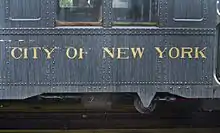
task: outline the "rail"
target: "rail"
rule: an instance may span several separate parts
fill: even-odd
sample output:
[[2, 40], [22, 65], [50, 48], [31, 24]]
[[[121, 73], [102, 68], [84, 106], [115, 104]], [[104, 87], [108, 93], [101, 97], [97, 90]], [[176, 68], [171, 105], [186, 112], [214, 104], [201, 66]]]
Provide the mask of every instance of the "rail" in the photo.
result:
[[124, 129], [120, 130], [60, 130], [62, 131], [58, 130], [4, 130], [0, 131], [0, 133], [219, 133], [220, 129], [218, 128], [211, 129], [203, 128], [195, 128], [197, 129], [191, 128], [186, 129], [182, 128], [184, 129], [145, 129], [137, 130], [139, 129], [123, 130]]

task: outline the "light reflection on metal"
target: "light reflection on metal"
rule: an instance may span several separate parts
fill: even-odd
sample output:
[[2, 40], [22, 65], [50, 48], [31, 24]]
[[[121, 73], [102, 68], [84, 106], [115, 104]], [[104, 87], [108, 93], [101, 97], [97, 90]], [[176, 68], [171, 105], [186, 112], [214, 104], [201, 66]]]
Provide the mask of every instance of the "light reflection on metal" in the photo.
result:
[[217, 0], [216, 5], [217, 14], [220, 16], [219, 3], [220, 3], [219, 0]]

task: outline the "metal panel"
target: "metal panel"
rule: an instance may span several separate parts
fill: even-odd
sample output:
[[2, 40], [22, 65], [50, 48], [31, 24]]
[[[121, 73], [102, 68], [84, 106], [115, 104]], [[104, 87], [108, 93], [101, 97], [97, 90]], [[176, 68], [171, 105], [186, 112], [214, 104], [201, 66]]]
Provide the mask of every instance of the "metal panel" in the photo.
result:
[[217, 28], [217, 35], [216, 39], [218, 40], [216, 40], [218, 44], [216, 47], [218, 49], [216, 51], [217, 55], [216, 62], [217, 60], [216, 67], [217, 65], [216, 70], [216, 75], [218, 79], [219, 82], [220, 80], [220, 59], [219, 61], [220, 55], [220, 30], [218, 26]]
[[8, 67], [9, 65], [9, 50], [8, 48], [11, 42], [11, 39], [10, 41], [9, 36], [4, 36], [0, 35], [0, 83], [4, 85], [8, 85], [6, 84], [9, 83], [9, 78], [10, 76], [8, 72], [10, 71]]
[[[13, 85], [43, 85], [76, 84], [97, 84], [102, 82], [102, 63], [100, 55], [102, 53], [100, 48], [103, 43], [103, 37], [101, 36], [48, 36], [11, 36], [12, 43], [10, 43], [10, 47], [21, 47], [23, 48], [28, 47], [28, 59], [23, 59], [19, 60], [13, 59], [11, 55], [8, 65], [9, 69], [8, 73], [10, 73], [10, 81], [5, 81]], [[72, 59], [68, 59], [66, 55], [66, 47], [72, 47], [79, 48], [83, 47], [86, 51], [90, 53], [90, 55], [85, 57], [86, 58], [82, 60]], [[52, 56], [52, 59], [46, 59], [46, 53], [41, 49], [37, 50], [37, 59], [33, 59], [33, 47], [49, 48], [48, 49], [55, 47], [60, 48], [55, 50], [55, 52]], [[8, 49], [12, 51], [12, 48]], [[7, 54], [10, 56], [10, 52]], [[71, 56], [73, 51], [71, 51]], [[17, 54], [19, 52], [14, 52]]]
[[24, 28], [20, 29], [16, 28], [10, 29], [0, 29], [0, 35], [103, 35], [104, 38], [104, 35], [174, 35], [183, 35], [181, 34], [188, 35], [210, 35], [214, 36], [216, 34], [216, 30], [213, 28], [158, 28], [138, 27], [127, 27], [107, 28], [101, 28], [97, 27], [89, 28], [81, 27], [67, 28], [63, 27], [65, 28], [35, 28], [37, 29], [31, 28]]
[[[37, 37], [33, 36], [30, 38], [27, 36], [14, 36], [12, 37], [10, 36], [11, 43], [8, 44], [11, 44], [7, 47], [7, 51], [9, 51], [7, 54], [8, 57], [9, 55], [8, 62], [8, 66], [9, 72], [8, 70], [9, 78], [9, 82], [15, 82], [16, 84], [20, 84], [24, 85], [28, 84], [26, 83], [28, 80], [29, 84], [32, 84], [33, 80], [38, 83], [39, 82], [44, 82], [48, 83], [49, 82], [48, 69], [47, 69], [49, 61], [42, 59], [40, 61], [36, 60], [14, 60], [11, 55], [10, 51], [12, 50], [12, 47], [26, 47], [29, 45], [31, 45], [38, 44], [38, 40], [39, 41]], [[28, 51], [28, 55], [33, 57], [33, 53], [29, 52]], [[39, 52], [38, 54], [39, 58], [41, 56], [43, 56], [43, 54]], [[42, 45], [40, 43], [38, 47]], [[31, 50], [31, 49], [32, 48], [28, 49]], [[38, 70], [37, 72], [35, 71]]]
[[[22, 99], [38, 95], [44, 93], [73, 93], [102, 92], [133, 92], [139, 95], [145, 107], [148, 107], [156, 92], [166, 92], [188, 98], [219, 98], [220, 94], [220, 89], [213, 76], [213, 72], [214, 65], [213, 61], [214, 57], [213, 51], [216, 45], [215, 40], [216, 30], [213, 28], [158, 28], [136, 27], [98, 28], [86, 28], [79, 27], [77, 28], [43, 28], [33, 29], [25, 28], [21, 29], [17, 28], [11, 29], [0, 29], [0, 38], [4, 40], [1, 44], [1, 55], [2, 59], [0, 62], [3, 66], [0, 66], [2, 78], [0, 84], [0, 99]], [[59, 51], [49, 60], [45, 60], [45, 53], [39, 53], [39, 60], [30, 59], [34, 55], [30, 54], [29, 60], [14, 60], [10, 55], [9, 47], [13, 46], [29, 47], [33, 46], [50, 47], [58, 46], [62, 48], [66, 46], [83, 47], [91, 53], [86, 56], [85, 60], [68, 60], [63, 58], [65, 51]], [[198, 46], [203, 47], [207, 47], [207, 60], [199, 59], [185, 59], [169, 60], [165, 58], [161, 59], [157, 57], [154, 48], [155, 46], [163, 48], [179, 47], [194, 47]], [[133, 60], [129, 61], [110, 59], [100, 59], [102, 52], [102, 47], [139, 47], [137, 46], [146, 47], [146, 52], [143, 61]]]
[[[158, 61], [158, 57], [156, 52], [155, 51], [155, 47], [161, 45], [164, 41], [165, 38], [161, 36], [157, 35], [146, 35], [148, 36], [142, 35], [131, 35], [113, 35], [111, 38], [111, 42], [110, 47], [117, 48], [129, 48], [129, 50], [122, 50], [127, 52], [127, 54], [122, 56], [127, 58], [129, 55], [129, 59], [113, 59], [111, 62], [112, 69], [111, 73], [111, 79], [112, 83], [116, 85], [129, 84], [159, 84], [161, 80], [160, 77], [162, 74], [162, 72], [158, 70], [160, 69], [162, 64]], [[143, 51], [143, 56], [141, 59], [140, 56], [136, 56], [136, 58], [133, 56], [130, 48], [139, 48]], [[118, 54], [116, 54], [117, 58]], [[118, 51], [115, 52], [118, 53]]]
[[[166, 37], [154, 36], [114, 36], [112, 41], [113, 47], [131, 48], [134, 47], [144, 47], [146, 51], [144, 57], [140, 60], [136, 59], [136, 60], [131, 59], [127, 60], [112, 60], [113, 68], [112, 70], [113, 76], [112, 80], [117, 84], [179, 84], [211, 84], [212, 82], [213, 66], [212, 62], [213, 56], [212, 57], [213, 49], [213, 44], [214, 37], [210, 38], [206, 36], [194, 36], [170, 35]], [[200, 47], [201, 48], [208, 47], [204, 54], [208, 55], [207, 59], [195, 59], [185, 58], [181, 59], [181, 55], [177, 58], [172, 60], [169, 56], [167, 51], [174, 47], [179, 49], [180, 53], [182, 53], [182, 47], [192, 47], [190, 48]], [[162, 49], [167, 48], [166, 57], [160, 59], [155, 51], [155, 47], [159, 47]]]
[[4, 7], [5, 3], [4, 5], [4, 0], [0, 0], [0, 28], [4, 28], [5, 26], [5, 21], [4, 20], [5, 16], [4, 11]]
[[[193, 48], [192, 57], [192, 58], [182, 58], [180, 57], [176, 59], [172, 59], [170, 58], [162, 61], [165, 66], [166, 70], [166, 77], [165, 82], [167, 82], [171, 84], [192, 84], [190, 85], [199, 84], [212, 84], [213, 70], [213, 65], [214, 41], [215, 37], [213, 36], [195, 36], [197, 35], [191, 36], [187, 36], [177, 35], [175, 36], [168, 36], [167, 39], [167, 47], [169, 48], [173, 47], [182, 48]], [[207, 57], [205, 58], [200, 58], [192, 59], [196, 56], [196, 52], [195, 48], [197, 47], [201, 50], [205, 48], [207, 48], [202, 52]], [[184, 53], [181, 51], [184, 49], [180, 49], [180, 54]], [[184, 57], [189, 57], [186, 53]], [[185, 50], [188, 51], [190, 50]]]
[[[152, 29], [148, 31], [144, 30], [139, 35], [137, 31], [129, 29], [130, 33], [126, 32], [121, 29], [110, 30], [106, 29], [103, 31], [89, 34], [90, 32], [85, 30], [81, 32], [72, 32], [73, 35], [65, 29], [51, 29], [51, 35], [40, 35], [40, 32], [36, 31], [39, 35], [33, 35], [25, 36], [21, 35], [11, 36], [12, 43], [10, 43], [10, 47], [40, 47], [51, 48], [58, 47], [58, 48], [53, 55], [52, 59], [46, 59], [45, 52], [39, 49], [39, 59], [33, 59], [33, 50], [29, 48], [30, 53], [27, 55], [31, 58], [18, 60], [10, 58], [9, 65], [10, 82], [3, 82], [13, 85], [21, 84], [24, 85], [73, 85], [136, 85], [167, 84], [180, 84], [184, 85], [201, 84], [212, 84], [213, 63], [213, 45], [214, 36], [204, 34], [210, 33], [205, 31], [203, 36], [202, 31], [192, 30], [194, 32], [181, 32], [183, 29], [166, 29], [160, 30], [156, 29]], [[179, 59], [181, 58], [171, 59], [167, 56], [161, 59], [155, 49], [155, 47], [165, 48], [169, 49], [173, 47], [181, 48], [182, 47], [207, 47], [206, 54], [208, 59]], [[103, 58], [103, 47], [114, 48], [118, 50], [118, 48], [129, 48], [127, 51], [130, 55], [129, 60], [117, 59], [117, 51], [115, 51], [115, 59]], [[86, 54], [84, 59], [68, 59], [66, 55], [66, 47], [83, 48]], [[130, 48], [143, 48], [145, 49], [143, 58], [132, 58]], [[136, 33], [136, 35], [131, 35], [132, 33]], [[180, 72], [179, 69], [185, 70]], [[196, 73], [193, 76], [192, 73]]]
[[[55, 36], [50, 38], [52, 39], [53, 37], [55, 42], [54, 46], [61, 48], [60, 49], [54, 56], [54, 66], [53, 64], [54, 69], [53, 70], [54, 74], [52, 78], [54, 79], [53, 83], [56, 84], [63, 84], [80, 85], [84, 84], [85, 85], [94, 85], [101, 84], [103, 81], [102, 77], [103, 73], [102, 54], [101, 49], [104, 43], [103, 38], [103, 36], [97, 36], [90, 35], [92, 36]], [[70, 59], [66, 56], [66, 52], [68, 47], [73, 47], [77, 49], [78, 53], [77, 57], [74, 59]], [[81, 47], [85, 53], [83, 57], [83, 59], [79, 59], [79, 53]], [[70, 56], [74, 55], [74, 50], [70, 50]]]
[[216, 25], [218, 25], [220, 22], [220, 0], [217, 0], [216, 3], [216, 7], [217, 19], [216, 17], [217, 21]]
[[25, 27], [52, 27], [54, 26], [55, 16], [55, 1], [57, 0], [49, 0], [51, 1], [45, 0], [5, 0], [5, 19], [7, 23], [7, 27], [9, 28], [14, 27], [20, 27], [18, 28]]
[[160, 22], [162, 27], [188, 27], [207, 28], [214, 28], [216, 25], [216, 16], [217, 18], [216, 11], [216, 0], [160, 0]]
[[112, 0], [103, 0], [103, 12], [102, 10], [103, 18], [103, 27], [111, 27], [112, 23], [112, 14], [113, 16], [112, 11]]
[[10, 1], [9, 2], [9, 9], [10, 7], [9, 15], [10, 13], [9, 19], [12, 21], [39, 21], [41, 16], [41, 0], [12, 0]]
[[174, 20], [177, 21], [202, 21], [203, 19], [203, 4], [202, 0], [173, 0], [174, 4], [173, 3], [174, 9], [173, 14], [174, 12]]

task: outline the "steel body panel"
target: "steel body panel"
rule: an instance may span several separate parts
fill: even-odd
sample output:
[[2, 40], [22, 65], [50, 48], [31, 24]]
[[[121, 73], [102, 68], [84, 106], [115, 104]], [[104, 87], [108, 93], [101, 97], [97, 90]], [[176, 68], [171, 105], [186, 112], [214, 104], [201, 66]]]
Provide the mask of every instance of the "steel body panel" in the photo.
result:
[[[21, 20], [28, 20], [32, 19], [33, 21], [41, 18], [41, 0], [12, 0], [14, 1], [10, 1], [8, 2], [9, 10], [9, 19], [10, 17], [11, 21], [15, 21], [20, 19]], [[32, 10], [35, 12], [30, 12]]]
[[[188, 36], [184, 35], [154, 36], [135, 36], [137, 37], [131, 36], [114, 36], [111, 44], [115, 46], [112, 47], [118, 47], [117, 43], [120, 44], [119, 47], [145, 47], [146, 50], [145, 55], [142, 60], [134, 60], [130, 59], [129, 61], [125, 60], [126, 61], [114, 61], [110, 64], [112, 64], [113, 81], [117, 83], [118, 82], [124, 84], [128, 83], [141, 84], [208, 84], [212, 83], [212, 74], [213, 70], [212, 60], [213, 43], [214, 37], [200, 36]], [[169, 49], [173, 47], [179, 48], [184, 47], [199, 47], [208, 47], [206, 54], [209, 56], [207, 60], [201, 59], [186, 59], [188, 58], [181, 59], [180, 57], [177, 59], [172, 59], [168, 57], [168, 54], [162, 59], [159, 58], [158, 54], [155, 50], [155, 47], [159, 47], [164, 50], [165, 48]]]
[[[151, 101], [157, 92], [167, 92], [189, 98], [219, 98], [220, 94], [219, 84], [215, 76], [215, 63], [216, 59], [215, 50], [217, 48], [216, 37], [216, 20], [217, 16], [215, 6], [217, 0], [197, 0], [193, 2], [201, 2], [202, 7], [190, 6], [184, 4], [191, 4], [189, 0], [184, 1], [178, 0], [159, 0], [159, 27], [114, 27], [112, 24], [112, 1], [108, 0], [103, 0], [103, 25], [99, 27], [55, 27], [57, 0], [38, 0], [28, 4], [40, 3], [40, 15], [31, 8], [26, 10], [17, 7], [18, 13], [12, 10], [20, 5], [9, 3], [13, 0], [0, 0], [0, 37], [0, 52], [1, 58], [0, 63], [0, 99], [23, 99], [44, 93], [77, 93], [100, 92], [133, 92], [138, 93], [145, 107], [149, 106]], [[16, 60], [11, 58], [10, 54], [11, 46], [28, 47], [32, 46], [51, 47], [59, 47], [64, 48], [65, 45], [77, 47], [83, 47], [92, 53], [83, 60], [70, 61], [58, 55], [65, 53], [62, 50], [53, 56], [51, 60], [47, 60], [44, 58], [24, 60]], [[155, 47], [167, 48], [176, 47], [207, 47], [206, 55], [208, 59], [180, 59], [174, 60], [166, 58], [160, 59], [155, 52]], [[109, 58], [105, 59], [101, 59], [101, 47], [141, 47], [145, 47], [147, 56], [142, 58], [142, 60], [116, 60]], [[25, 6], [30, 1], [22, 0]], [[44, 53], [39, 53], [39, 57], [44, 57]], [[189, 13], [192, 8], [198, 11]], [[175, 8], [174, 5], [184, 9]], [[173, 13], [174, 9], [177, 12]]]
[[4, 13], [7, 28], [14, 27], [54, 27], [56, 13], [55, 15], [55, 8], [56, 8], [55, 4], [55, 0], [4, 0], [5, 14]]
[[202, 0], [193, 0], [195, 1], [187, 0], [184, 1], [180, 0], [173, 0], [173, 5], [171, 9], [173, 9], [173, 12], [174, 20], [179, 21], [185, 21], [183, 20], [187, 21], [191, 20], [198, 21], [203, 19], [204, 11], [203, 13], [204, 5], [204, 0], [200, 1]]
[[[191, 0], [183, 0], [185, 1], [177, 0], [165, 0], [161, 8], [161, 16], [164, 16], [161, 18], [162, 26], [169, 27], [192, 27], [215, 28], [216, 24], [216, 16], [217, 18], [216, 11], [216, 0], [196, 0], [192, 2]], [[197, 5], [201, 5], [203, 7], [201, 7]], [[197, 4], [200, 3], [202, 4]]]
[[214, 28], [167, 28], [147, 27], [114, 27], [110, 28], [92, 27], [72, 27], [70, 28], [61, 27], [57, 28], [1, 28], [0, 31], [0, 35], [12, 35], [10, 36], [19, 35], [27, 36], [30, 35], [147, 35], [175, 35], [183, 35], [181, 34], [188, 35], [200, 35], [215, 36], [216, 34], [216, 29]]
[[0, 3], [0, 28], [4, 28], [5, 27], [5, 23], [4, 18], [5, 20], [4, 11], [5, 11], [4, 2], [5, 1], [1, 0]]
[[[3, 63], [2, 70], [7, 69], [7, 72], [3, 72], [2, 76], [8, 80], [2, 81], [1, 85], [49, 85], [53, 86], [60, 85], [129, 85], [155, 85], [176, 84], [183, 85], [212, 84], [213, 66], [214, 37], [215, 30], [207, 29], [191, 29], [192, 32], [182, 32], [184, 29], [149, 29], [148, 32], [141, 29], [136, 30], [128, 29], [115, 29], [116, 30], [107, 29], [97, 30], [96, 35], [89, 34], [90, 32], [95, 32], [95, 30], [87, 29], [89, 30], [79, 31], [81, 35], [76, 32], [72, 32], [73, 35], [65, 35], [65, 32], [69, 34], [71, 30], [59, 29], [43, 29], [52, 34], [50, 35], [40, 35], [42, 33], [48, 34], [40, 30], [33, 29], [32, 34], [26, 35], [24, 29], [23, 31], [16, 29], [17, 33], [9, 29], [7, 29], [9, 33], [0, 33], [2, 39], [1, 43]], [[169, 58], [166, 53], [165, 58], [160, 59], [155, 47], [165, 48], [169, 49], [173, 47], [179, 48], [184, 47], [207, 47], [206, 53], [207, 59], [179, 59], [181, 58], [173, 59]], [[33, 59], [25, 59], [17, 60], [10, 57], [11, 47], [28, 47], [30, 51], [31, 46], [32, 47], [58, 48], [51, 59], [46, 59], [45, 54], [41, 51], [37, 60]], [[112, 48], [145, 48], [143, 58], [139, 59], [133, 59], [125, 60], [106, 58], [108, 59], [103, 59], [103, 47]], [[83, 48], [87, 54], [84, 59], [80, 60], [75, 59], [73, 60], [67, 58], [65, 53], [67, 47]], [[28, 56], [33, 58], [33, 52], [29, 51]], [[127, 30], [134, 34], [123, 34]], [[138, 30], [143, 30], [142, 34], [137, 33]], [[24, 35], [18, 35], [19, 32], [24, 33]], [[210, 32], [207, 36], [205, 31], [206, 31]], [[119, 33], [116, 36], [113, 32]], [[103, 31], [104, 35], [100, 35]], [[28, 28], [26, 31], [29, 32]], [[185, 71], [180, 71], [181, 69]]]

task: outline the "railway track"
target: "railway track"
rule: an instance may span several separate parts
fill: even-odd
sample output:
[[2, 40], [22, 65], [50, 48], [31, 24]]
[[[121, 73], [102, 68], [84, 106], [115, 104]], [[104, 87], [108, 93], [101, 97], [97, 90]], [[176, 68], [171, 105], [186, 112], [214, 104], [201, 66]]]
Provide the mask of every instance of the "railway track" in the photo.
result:
[[16, 112], [10, 113], [0, 113], [0, 129], [39, 129], [37, 130], [44, 129], [58, 129], [56, 130], [65, 129], [63, 130], [69, 129], [73, 130], [78, 129], [140, 129], [171, 128], [214, 128], [220, 126], [220, 113], [218, 112], [206, 113], [208, 112], [197, 112], [190, 114], [179, 116], [178, 114], [174, 114], [171, 116], [167, 115], [167, 116], [157, 114], [147, 115], [142, 115], [138, 113], [61, 113], [63, 112], [57, 113], [14, 113]]
[[219, 133], [220, 131], [220, 129], [218, 128], [190, 128], [186, 129], [132, 129], [126, 130], [128, 129], [116, 130], [117, 129], [109, 130], [76, 130], [0, 130], [0, 133]]
[[1, 103], [0, 114], [0, 129], [9, 131], [13, 129], [18, 130], [67, 130], [104, 129], [152, 129], [185, 128], [215, 128], [220, 126], [220, 112], [206, 112], [198, 110], [196, 102], [192, 101], [181, 101], [177, 102], [170, 102], [172, 103], [163, 102], [158, 104], [156, 110], [150, 114], [141, 114], [136, 111], [133, 106], [127, 104], [114, 106], [114, 109], [110, 110], [86, 110], [76, 104], [78, 106], [71, 106], [71, 104], [64, 104], [50, 103], [42, 105], [38, 103], [29, 103], [11, 102]]

